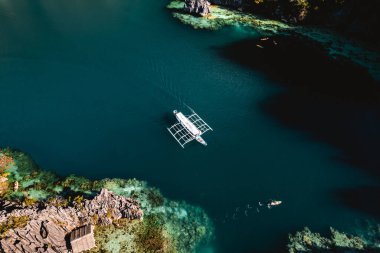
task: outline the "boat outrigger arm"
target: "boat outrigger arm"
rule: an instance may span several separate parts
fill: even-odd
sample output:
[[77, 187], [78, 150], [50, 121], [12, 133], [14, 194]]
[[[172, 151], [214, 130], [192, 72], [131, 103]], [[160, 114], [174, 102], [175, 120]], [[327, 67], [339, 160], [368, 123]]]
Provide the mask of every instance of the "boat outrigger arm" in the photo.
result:
[[191, 115], [187, 116], [175, 110], [173, 112], [179, 122], [173, 125], [167, 129], [180, 145], [183, 149], [186, 143], [188, 143], [194, 139], [200, 143], [206, 146], [207, 144], [201, 136], [201, 135], [210, 130], [214, 130], [193, 111]]

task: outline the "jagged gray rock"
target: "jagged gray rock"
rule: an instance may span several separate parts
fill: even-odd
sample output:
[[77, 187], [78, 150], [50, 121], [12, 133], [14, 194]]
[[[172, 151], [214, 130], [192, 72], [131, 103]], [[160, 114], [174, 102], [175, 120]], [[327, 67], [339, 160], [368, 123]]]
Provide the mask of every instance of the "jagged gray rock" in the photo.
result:
[[206, 0], [185, 0], [184, 9], [185, 12], [192, 14], [203, 16], [205, 16], [211, 13], [210, 8], [210, 3]]
[[101, 193], [92, 200], [90, 201], [86, 200], [84, 206], [84, 207], [87, 212], [87, 216], [99, 218], [99, 223], [103, 225], [108, 225], [112, 223], [112, 220], [116, 220], [121, 218], [136, 219], [140, 219], [143, 215], [143, 213], [138, 202], [135, 200], [116, 195], [106, 189], [102, 189]]
[[[42, 209], [36, 205], [22, 208], [15, 204], [13, 209], [8, 201], [0, 203], [0, 220], [0, 224], [5, 222], [11, 217], [18, 217], [25, 216], [29, 217], [29, 221], [25, 227], [10, 229], [0, 237], [0, 247], [5, 253], [22, 252], [26, 253], [33, 252], [68, 252], [66, 237], [72, 230], [84, 224], [103, 225], [107, 225], [120, 218], [137, 219], [142, 219], [143, 213], [138, 202], [133, 199], [115, 195], [110, 191], [103, 189], [93, 200], [86, 200], [74, 207], [59, 207], [52, 205], [45, 205]], [[3, 208], [2, 203], [8, 208]]]

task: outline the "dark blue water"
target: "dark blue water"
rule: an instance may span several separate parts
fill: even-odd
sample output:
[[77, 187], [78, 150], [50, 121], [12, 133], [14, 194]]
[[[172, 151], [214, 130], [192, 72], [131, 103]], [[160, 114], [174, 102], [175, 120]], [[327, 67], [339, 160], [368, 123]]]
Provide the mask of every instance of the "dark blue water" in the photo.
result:
[[[91, 0], [71, 1], [49, 0], [36, 1], [18, 0], [0, 0], [0, 145], [14, 147], [30, 153], [41, 166], [63, 175], [74, 173], [92, 178], [117, 177], [142, 179], [161, 189], [166, 196], [202, 206], [214, 221], [216, 229], [216, 238], [211, 247], [216, 252], [257, 252], [284, 249], [287, 234], [305, 226], [323, 232], [330, 226], [350, 230], [356, 221], [367, 218], [367, 212], [349, 206], [336, 197], [335, 193], [364, 186], [377, 185], [377, 179], [358, 166], [337, 159], [343, 152], [341, 146], [313, 138], [308, 131], [300, 131], [282, 122], [281, 118], [263, 109], [263, 104], [285, 91], [281, 79], [274, 79], [259, 68], [247, 67], [220, 54], [220, 50], [248, 36], [239, 30], [231, 29], [215, 32], [194, 30], [177, 22], [165, 8], [166, 1], [143, 0]], [[182, 150], [165, 128], [173, 122], [172, 109], [186, 110], [186, 105], [191, 106], [214, 128], [214, 132], [206, 134], [207, 148], [195, 143]], [[241, 213], [232, 220], [231, 215], [239, 208], [271, 198], [284, 200], [284, 205], [270, 211], [250, 212], [247, 217]]]

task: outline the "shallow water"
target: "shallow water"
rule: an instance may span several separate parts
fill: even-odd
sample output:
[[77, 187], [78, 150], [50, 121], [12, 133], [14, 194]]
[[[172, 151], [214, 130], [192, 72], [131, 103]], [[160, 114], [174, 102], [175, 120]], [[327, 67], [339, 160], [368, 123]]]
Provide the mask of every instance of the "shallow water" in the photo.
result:
[[[287, 234], [305, 226], [323, 232], [331, 226], [352, 231], [355, 222], [369, 217], [366, 212], [347, 206], [334, 193], [364, 186], [378, 186], [378, 179], [361, 169], [360, 163], [352, 166], [338, 158], [345, 149], [322, 138], [310, 138], [312, 134], [282, 123], [282, 119], [263, 109], [263, 104], [274, 99], [286, 89], [281, 83], [288, 80], [275, 79], [259, 68], [248, 67], [222, 55], [219, 51], [248, 36], [255, 37], [255, 33], [247, 33], [233, 28], [214, 32], [194, 30], [177, 22], [165, 8], [166, 2], [153, 1], [115, 0], [52, 1], [0, 0], [0, 109], [1, 113], [0, 145], [15, 147], [30, 153], [42, 167], [53, 170], [62, 175], [73, 173], [93, 178], [110, 177], [134, 177], [145, 180], [162, 190], [169, 197], [183, 200], [204, 207], [216, 225], [215, 240], [209, 248], [216, 252], [259, 252], [284, 249]], [[183, 151], [165, 129], [175, 120], [170, 111], [176, 109], [187, 111], [187, 105], [194, 109], [214, 128], [214, 132], [206, 133], [207, 148], [193, 142]], [[285, 203], [280, 207], [259, 212], [245, 207], [270, 198], [280, 199]], [[323, 108], [314, 114], [328, 111]]]

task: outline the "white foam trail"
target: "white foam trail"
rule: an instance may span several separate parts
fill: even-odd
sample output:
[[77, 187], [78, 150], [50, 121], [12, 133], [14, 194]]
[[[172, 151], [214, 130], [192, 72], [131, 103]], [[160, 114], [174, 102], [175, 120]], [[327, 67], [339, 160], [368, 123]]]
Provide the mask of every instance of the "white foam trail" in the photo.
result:
[[223, 218], [223, 223], [225, 223], [229, 221], [234, 221], [239, 219], [239, 217], [247, 218], [248, 217], [251, 215], [260, 213], [263, 210], [271, 210], [273, 206], [265, 205], [261, 202], [257, 202], [256, 206], [249, 203], [243, 206], [239, 206], [235, 208], [233, 212], [232, 212], [230, 216], [229, 213], [226, 213], [224, 219]]
[[182, 97], [183, 97], [181, 93], [174, 84], [170, 78], [171, 77], [167, 74], [169, 70], [165, 67], [166, 65], [158, 62], [157, 60], [151, 58], [147, 60], [149, 66], [153, 75], [157, 76], [154, 83], [153, 82], [153, 86], [160, 90], [162, 93], [171, 98], [175, 100], [180, 104], [184, 104]]

